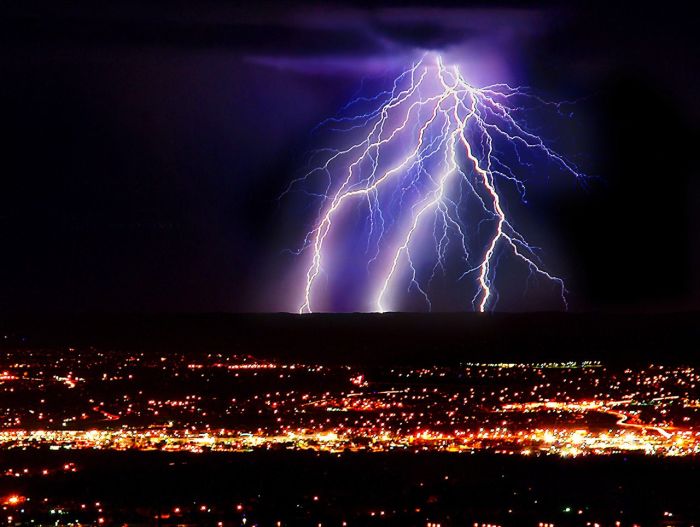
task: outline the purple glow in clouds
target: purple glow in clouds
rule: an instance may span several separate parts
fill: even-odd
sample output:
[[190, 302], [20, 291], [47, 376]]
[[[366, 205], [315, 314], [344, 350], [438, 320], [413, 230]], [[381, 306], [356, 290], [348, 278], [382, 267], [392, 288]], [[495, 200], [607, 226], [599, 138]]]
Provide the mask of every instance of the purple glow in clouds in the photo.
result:
[[[351, 295], [353, 311], [401, 311], [409, 300], [427, 310], [433, 309], [433, 293], [440, 288], [452, 291], [459, 309], [495, 310], [500, 296], [539, 288], [544, 295], [555, 295], [561, 307], [567, 307], [565, 282], [545, 266], [536, 249], [512, 223], [508, 203], [511, 199], [526, 203], [526, 181], [545, 164], [582, 182], [586, 178], [575, 164], [551, 148], [531, 127], [529, 117], [534, 110], [561, 113], [563, 103], [549, 102], [522, 88], [500, 83], [478, 88], [468, 83], [458, 67], [445, 64], [440, 54], [427, 53], [396, 79], [390, 89], [371, 96], [358, 97], [346, 105], [341, 113], [320, 125], [346, 137], [347, 147], [316, 151], [317, 164], [308, 173], [292, 182], [286, 192], [301, 189], [321, 202], [314, 226], [306, 235], [299, 251], [305, 270], [305, 284], [299, 299], [299, 313], [333, 310], [334, 296]], [[522, 274], [525, 282], [518, 292], [511, 282]]]

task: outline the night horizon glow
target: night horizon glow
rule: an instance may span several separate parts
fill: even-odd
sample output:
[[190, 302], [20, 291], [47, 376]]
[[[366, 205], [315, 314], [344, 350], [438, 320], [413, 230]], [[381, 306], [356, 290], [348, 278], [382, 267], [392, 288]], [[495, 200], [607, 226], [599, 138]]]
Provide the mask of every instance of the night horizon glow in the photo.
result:
[[[574, 163], [549, 147], [525, 122], [527, 114], [533, 107], [548, 108], [561, 114], [562, 103], [549, 102], [531, 93], [528, 88], [497, 84], [477, 88], [467, 83], [457, 66], [446, 66], [439, 54], [427, 53], [394, 80], [392, 89], [370, 97], [357, 97], [344, 106], [343, 111], [375, 104], [367, 111], [330, 118], [320, 124], [347, 134], [359, 132], [359, 141], [343, 149], [324, 149], [317, 152], [326, 160], [290, 184], [286, 193], [320, 175], [326, 179], [322, 192], [307, 191], [310, 197], [321, 199], [320, 214], [298, 253], [309, 252], [311, 261], [307, 263], [305, 287], [298, 312], [308, 313], [319, 309], [318, 279], [334, 273], [333, 265], [338, 239], [356, 245], [358, 236], [365, 243], [365, 283], [369, 285], [362, 311], [398, 311], [400, 288], [405, 285], [404, 293], [420, 295], [427, 310], [432, 310], [430, 289], [439, 275], [471, 284], [468, 306], [479, 312], [494, 310], [498, 302], [497, 270], [503, 258], [513, 258], [528, 270], [528, 286], [538, 277], [556, 289], [562, 306], [567, 307], [565, 280], [546, 269], [537, 251], [514, 226], [508, 215], [506, 195], [514, 190], [522, 203], [526, 203], [526, 178], [523, 174], [544, 163], [553, 164], [579, 182], [587, 178]], [[343, 235], [344, 223], [353, 222], [351, 203], [363, 205], [359, 214], [364, 217], [359, 232]]]

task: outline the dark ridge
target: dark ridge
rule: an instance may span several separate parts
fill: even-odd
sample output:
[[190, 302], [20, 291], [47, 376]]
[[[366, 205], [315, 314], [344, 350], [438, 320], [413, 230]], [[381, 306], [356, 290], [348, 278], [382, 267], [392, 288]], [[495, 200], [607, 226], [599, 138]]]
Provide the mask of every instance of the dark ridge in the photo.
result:
[[230, 314], [106, 315], [6, 316], [0, 322], [3, 348], [76, 347], [157, 352], [207, 352], [248, 353], [259, 357], [327, 363], [452, 364], [463, 362], [599, 360], [609, 364], [638, 365], [656, 362], [693, 365], [700, 363], [700, 312], [661, 314], [584, 314], [562, 313], [502, 314], [323, 314], [303, 315], [281, 314]]

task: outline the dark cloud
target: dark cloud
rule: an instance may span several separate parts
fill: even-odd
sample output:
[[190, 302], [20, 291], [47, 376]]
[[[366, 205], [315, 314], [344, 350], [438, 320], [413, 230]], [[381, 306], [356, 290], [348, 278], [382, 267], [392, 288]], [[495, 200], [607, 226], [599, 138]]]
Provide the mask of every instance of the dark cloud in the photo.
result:
[[681, 6], [645, 7], [602, 3], [509, 2], [471, 7], [448, 2], [409, 2], [408, 7], [386, 1], [236, 5], [226, 1], [184, 2], [118, 2], [17, 2], [3, 5], [0, 15], [0, 107], [4, 152], [0, 166], [4, 181], [0, 201], [0, 229], [7, 261], [0, 280], [4, 310], [265, 310], [282, 308], [275, 298], [285, 295], [283, 248], [293, 246], [297, 231], [280, 221], [275, 197], [304, 162], [304, 152], [315, 145], [308, 131], [343, 104], [366, 76], [405, 66], [421, 48], [438, 48], [476, 78], [489, 65], [493, 77], [510, 76], [556, 98], [587, 97], [575, 110], [576, 133], [560, 138], [605, 185], [586, 191], [543, 195], [537, 206], [540, 224], [569, 265], [573, 307], [584, 309], [663, 309], [700, 308], [700, 176], [693, 157], [700, 113], [696, 20]]
[[449, 29], [434, 22], [430, 22], [418, 21], [406, 23], [394, 23], [390, 21], [388, 22], [380, 22], [375, 25], [378, 32], [393, 41], [410, 46], [415, 46], [426, 49], [441, 49], [447, 46], [465, 42], [478, 35], [478, 33], [470, 29], [464, 28], [456, 29]]
[[539, 30], [541, 23], [538, 12], [530, 9], [506, 9], [425, 7], [395, 8], [376, 3], [371, 10], [351, 4], [331, 4], [322, 6], [302, 3], [287, 3], [278, 7], [262, 4], [255, 7], [237, 7], [228, 3], [209, 2], [163, 6], [145, 3], [115, 2], [106, 7], [83, 3], [59, 9], [50, 3], [39, 3], [33, 8], [20, 3], [6, 9], [0, 25], [3, 44], [20, 48], [29, 48], [46, 45], [133, 48], [153, 47], [198, 48], [219, 48], [261, 53], [281, 53], [287, 55], [326, 55], [341, 54], [366, 55], [403, 46], [426, 48], [440, 48], [499, 33], [532, 33]]

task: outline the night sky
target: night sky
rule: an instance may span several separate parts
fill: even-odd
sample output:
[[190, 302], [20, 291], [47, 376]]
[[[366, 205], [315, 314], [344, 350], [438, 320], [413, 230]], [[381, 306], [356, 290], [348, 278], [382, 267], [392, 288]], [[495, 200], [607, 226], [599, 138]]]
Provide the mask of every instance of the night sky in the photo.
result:
[[[572, 310], [661, 311], [700, 309], [700, 167], [697, 159], [700, 81], [697, 34], [691, 14], [667, 1], [653, 9], [612, 7], [601, 1], [578, 8], [549, 2], [523, 4], [413, 3], [401, 8], [388, 3], [255, 3], [249, 8], [222, 1], [151, 3], [118, 1], [108, 4], [21, 2], [0, 12], [0, 124], [2, 128], [0, 218], [3, 253], [0, 277], [0, 309], [4, 312], [53, 312], [268, 311], [295, 310], [293, 260], [283, 251], [298, 244], [307, 211], [291, 210], [276, 199], [291, 178], [297, 176], [316, 140], [310, 130], [346, 102], [365, 79], [407, 65], [421, 48], [464, 57], [475, 77], [501, 75], [558, 99], [580, 98], [567, 144], [575, 145], [577, 159], [595, 179], [588, 189], [576, 187], [534, 191], [529, 228], [567, 279]], [[478, 69], [480, 59], [489, 63], [488, 71]]]

